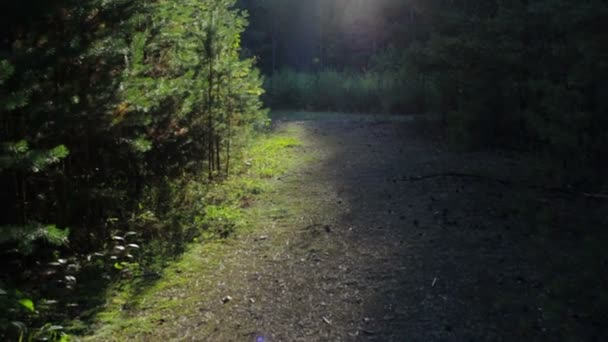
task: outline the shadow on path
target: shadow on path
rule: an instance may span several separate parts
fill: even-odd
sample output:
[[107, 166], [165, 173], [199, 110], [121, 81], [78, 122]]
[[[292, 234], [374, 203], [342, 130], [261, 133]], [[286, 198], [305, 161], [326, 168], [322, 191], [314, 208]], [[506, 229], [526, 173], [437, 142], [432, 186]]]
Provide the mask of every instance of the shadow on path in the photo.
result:
[[[500, 184], [450, 178], [411, 183], [406, 177], [447, 171], [483, 174], [504, 178], [525, 177], [525, 165], [517, 159], [504, 155], [477, 152], [461, 153], [444, 150], [441, 145], [420, 134], [419, 126], [411, 122], [394, 122], [384, 119], [366, 120], [338, 119], [292, 123], [306, 126], [315, 147], [332, 152], [320, 165], [315, 165], [301, 181], [319, 183], [323, 190], [307, 196], [317, 196], [336, 215], [312, 219], [289, 252], [293, 259], [303, 261], [278, 278], [286, 279], [286, 302], [294, 304], [272, 317], [284, 317], [293, 324], [293, 330], [273, 329], [272, 324], [267, 325], [277, 340], [359, 340], [398, 341], [561, 340], [565, 339], [600, 340], [608, 335], [601, 324], [604, 307], [593, 301], [602, 296], [602, 280], [597, 277], [576, 281], [581, 261], [589, 273], [602, 272], [601, 264], [586, 257], [586, 235], [600, 230], [592, 227], [581, 233], [579, 225], [591, 222], [600, 228], [602, 221], [582, 220], [577, 208], [589, 207], [590, 203], [578, 203], [572, 198], [549, 198], [543, 194], [512, 189]], [[579, 293], [584, 286], [589, 295]], [[599, 203], [593, 203], [599, 213]]]

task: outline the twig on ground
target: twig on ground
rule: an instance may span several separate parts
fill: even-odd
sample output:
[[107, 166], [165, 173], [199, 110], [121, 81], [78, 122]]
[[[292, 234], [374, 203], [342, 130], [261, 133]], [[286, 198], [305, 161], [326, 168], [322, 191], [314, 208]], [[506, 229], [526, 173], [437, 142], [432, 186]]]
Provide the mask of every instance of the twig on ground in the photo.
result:
[[581, 192], [559, 187], [551, 187], [533, 184], [528, 184], [482, 175], [451, 172], [445, 172], [443, 173], [437, 173], [419, 176], [413, 176], [405, 177], [400, 181], [405, 181], [414, 182], [437, 178], [444, 178], [448, 177], [461, 178], [466, 178], [482, 180], [494, 182], [507, 186], [517, 186], [540, 191], [555, 192], [573, 196], [579, 196], [593, 199], [604, 200], [608, 200], [608, 194], [596, 193]]

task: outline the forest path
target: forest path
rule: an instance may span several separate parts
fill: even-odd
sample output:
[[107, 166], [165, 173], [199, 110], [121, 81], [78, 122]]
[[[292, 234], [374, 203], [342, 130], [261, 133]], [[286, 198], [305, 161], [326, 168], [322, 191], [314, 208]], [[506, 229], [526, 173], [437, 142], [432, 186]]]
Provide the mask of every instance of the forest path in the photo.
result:
[[208, 341], [401, 341], [536, 340], [551, 333], [550, 325], [539, 306], [541, 293], [537, 271], [528, 265], [540, 266], [543, 255], [525, 233], [512, 229], [516, 222], [512, 197], [505, 196], [504, 185], [456, 179], [438, 179], [416, 182], [407, 181], [407, 177], [446, 171], [463, 172], [488, 168], [498, 176], [511, 172], [514, 161], [506, 157], [445, 151], [436, 143], [420, 134], [422, 126], [413, 121], [388, 117], [331, 116], [323, 119], [278, 122], [275, 130], [297, 137], [302, 143], [288, 152], [308, 160], [308, 164], [273, 180], [269, 191], [261, 194], [246, 214], [250, 229], [214, 250], [194, 248], [184, 257], [188, 261], [168, 272], [167, 280], [133, 310], [123, 332], [102, 333], [93, 340], [129, 339], [147, 341], [185, 340]]

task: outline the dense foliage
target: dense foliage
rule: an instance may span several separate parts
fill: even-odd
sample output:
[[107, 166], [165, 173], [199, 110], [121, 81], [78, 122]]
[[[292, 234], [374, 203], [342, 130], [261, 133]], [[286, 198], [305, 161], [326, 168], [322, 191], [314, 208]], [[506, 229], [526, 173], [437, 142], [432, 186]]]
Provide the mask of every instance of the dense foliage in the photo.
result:
[[427, 5], [421, 15], [427, 15], [433, 27], [432, 35], [419, 46], [411, 48], [409, 57], [418, 72], [432, 81], [440, 96], [438, 110], [444, 113], [451, 133], [473, 144], [496, 144], [524, 148], [541, 152], [551, 158], [559, 182], [586, 187], [590, 190], [598, 191], [598, 182], [607, 169], [608, 165], [602, 156], [608, 152], [607, 117], [607, 104], [602, 98], [608, 91], [607, 77], [608, 35], [599, 27], [608, 17], [608, 5], [601, 1], [562, 1], [527, 1], [473, 1], [444, 3], [437, 0]]
[[[0, 338], [12, 336], [29, 325], [43, 320], [40, 303], [52, 303], [59, 312], [71, 312], [77, 303], [54, 302], [73, 287], [77, 274], [88, 267], [93, 252], [110, 264], [131, 258], [131, 254], [103, 253], [115, 246], [109, 241], [146, 241], [154, 239], [172, 248], [179, 244], [176, 238], [198, 228], [195, 220], [168, 207], [183, 197], [181, 190], [190, 180], [220, 178], [230, 171], [231, 157], [245, 142], [250, 131], [265, 124], [265, 113], [260, 109], [261, 78], [253, 66], [253, 59], [240, 59], [240, 36], [246, 25], [245, 17], [230, 0], [128, 1], [124, 0], [50, 1], [30, 1], [0, 4], [4, 29], [0, 40], [0, 127], [1, 131], [0, 178], [4, 208], [0, 221], [2, 256], [0, 291], [3, 312], [0, 316]], [[115, 247], [119, 251], [140, 246], [131, 243]], [[56, 330], [44, 334], [59, 334]]]

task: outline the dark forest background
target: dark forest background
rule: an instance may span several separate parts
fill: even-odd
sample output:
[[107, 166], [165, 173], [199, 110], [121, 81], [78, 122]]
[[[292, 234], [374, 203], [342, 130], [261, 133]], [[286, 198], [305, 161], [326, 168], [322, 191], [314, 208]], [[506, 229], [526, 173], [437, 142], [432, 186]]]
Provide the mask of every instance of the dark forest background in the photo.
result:
[[602, 25], [608, 17], [608, 5], [602, 1], [486, 1], [464, 0], [445, 1], [391, 0], [367, 1], [270, 1], [242, 1], [242, 6], [249, 11], [251, 24], [244, 36], [245, 55], [257, 57], [259, 66], [267, 76], [265, 101], [273, 108], [306, 108], [312, 110], [414, 114], [425, 113], [440, 116], [447, 134], [453, 142], [471, 147], [495, 146], [535, 152], [553, 167], [551, 177], [565, 185], [600, 192], [606, 170], [608, 91], [608, 32]]

